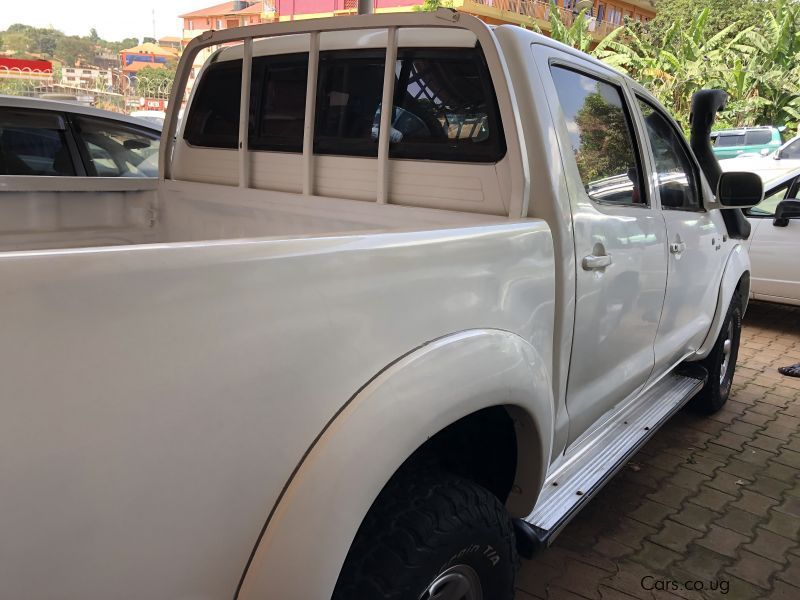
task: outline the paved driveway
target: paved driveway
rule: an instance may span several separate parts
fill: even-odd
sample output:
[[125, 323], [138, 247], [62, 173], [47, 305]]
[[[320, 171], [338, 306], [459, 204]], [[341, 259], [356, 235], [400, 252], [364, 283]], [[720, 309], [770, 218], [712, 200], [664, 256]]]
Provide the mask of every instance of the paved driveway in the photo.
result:
[[518, 580], [518, 600], [537, 598], [573, 599], [690, 598], [800, 599], [800, 378], [782, 377], [775, 368], [800, 361], [800, 309], [755, 303], [748, 308], [731, 399], [720, 413], [706, 418], [683, 412], [675, 416], [566, 528], [551, 548], [532, 561], [524, 561]]

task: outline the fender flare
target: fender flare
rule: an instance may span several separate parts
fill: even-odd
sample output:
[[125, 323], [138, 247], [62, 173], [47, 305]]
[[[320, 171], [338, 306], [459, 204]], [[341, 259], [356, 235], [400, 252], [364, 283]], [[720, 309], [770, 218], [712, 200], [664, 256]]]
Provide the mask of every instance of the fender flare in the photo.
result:
[[[329, 423], [304, 456], [271, 513], [244, 574], [237, 599], [302, 600], [329, 598], [358, 527], [382, 488], [408, 457], [431, 437], [459, 419], [481, 409], [498, 405], [506, 406], [515, 421], [519, 452], [515, 490], [508, 504], [513, 515], [524, 516], [531, 510], [540, 490], [550, 458], [554, 413], [549, 373], [550, 366], [530, 343], [507, 331], [481, 329], [449, 335], [418, 348], [385, 368], [351, 398]], [[297, 577], [300, 561], [309, 566]]]
[[712, 349], [722, 328], [723, 322], [734, 293], [741, 281], [744, 287], [741, 291], [743, 315], [746, 309], [750, 293], [750, 284], [749, 280], [750, 266], [749, 256], [743, 244], [737, 244], [729, 255], [721, 281], [714, 318], [712, 325], [705, 339], [693, 358], [698, 360], [705, 358]]

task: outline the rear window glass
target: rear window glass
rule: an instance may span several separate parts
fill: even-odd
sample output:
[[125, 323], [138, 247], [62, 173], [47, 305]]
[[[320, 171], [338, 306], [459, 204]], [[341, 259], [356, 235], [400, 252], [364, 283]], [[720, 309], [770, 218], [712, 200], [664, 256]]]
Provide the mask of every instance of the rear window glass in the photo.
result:
[[373, 122], [381, 101], [385, 53], [381, 51], [355, 51], [351, 52], [321, 52], [319, 64], [314, 151], [320, 154], [337, 154], [367, 156], [377, 156], [377, 138], [373, 136]]
[[222, 148], [236, 148], [238, 144], [242, 60], [221, 62], [210, 65], [204, 72], [199, 82], [187, 121], [184, 138], [193, 145]]
[[[442, 50], [407, 49], [400, 51], [396, 67], [396, 83], [390, 137], [390, 156], [397, 158], [425, 158], [429, 159], [492, 162], [499, 160], [505, 152], [496, 103], [488, 72], [479, 49]], [[376, 112], [371, 136], [376, 139], [379, 131], [380, 109]]]
[[249, 148], [261, 150], [302, 152], [308, 69], [308, 54], [296, 54], [255, 58], [253, 64], [253, 93], [251, 97], [251, 117], [249, 141]]
[[76, 174], [70, 151], [66, 141], [63, 119], [57, 114], [33, 111], [1, 109], [0, 114], [0, 175], [23, 175], [72, 176]]
[[745, 134], [735, 134], [731, 135], [721, 134], [717, 136], [715, 147], [725, 147], [740, 146], [745, 144]]
[[[478, 48], [454, 49], [399, 49], [395, 70], [396, 76], [390, 137], [390, 157], [398, 158], [461, 161], [496, 162], [505, 154], [505, 144], [496, 100], [482, 53]], [[385, 56], [384, 50], [321, 51], [318, 77], [314, 153], [376, 157], [379, 133]], [[308, 65], [307, 53], [253, 58], [249, 144], [253, 150], [302, 152]], [[226, 61], [208, 67], [199, 84], [186, 125], [185, 139], [193, 145], [223, 148], [237, 148], [242, 61]]]
[[752, 131], [748, 131], [745, 136], [746, 140], [746, 145], [758, 145], [769, 144], [772, 140], [772, 132], [768, 130], [756, 130]]

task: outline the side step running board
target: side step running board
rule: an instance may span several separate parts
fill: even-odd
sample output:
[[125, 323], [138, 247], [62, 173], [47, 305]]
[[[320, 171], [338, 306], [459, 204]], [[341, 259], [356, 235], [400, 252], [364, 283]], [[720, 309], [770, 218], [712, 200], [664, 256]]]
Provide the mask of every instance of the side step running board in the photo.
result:
[[687, 364], [687, 369], [666, 376], [586, 439], [568, 455], [567, 460], [560, 468], [548, 476], [541, 494], [533, 511], [526, 519], [516, 519], [515, 526], [520, 553], [527, 557], [539, 548], [549, 545], [572, 518], [626, 463], [663, 423], [675, 413], [703, 387], [707, 375], [701, 367]]

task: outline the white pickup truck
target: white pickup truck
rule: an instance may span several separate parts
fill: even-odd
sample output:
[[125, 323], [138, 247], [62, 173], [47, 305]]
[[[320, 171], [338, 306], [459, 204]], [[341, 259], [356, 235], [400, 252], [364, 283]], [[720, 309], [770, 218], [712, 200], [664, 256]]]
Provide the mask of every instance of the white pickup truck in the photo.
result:
[[[0, 382], [0, 597], [31, 600], [118, 599], [418, 600], [436, 598], [506, 600], [512, 598], [516, 556], [546, 544], [657, 428], [689, 400], [701, 411], [717, 411], [728, 397], [748, 293], [749, 261], [741, 238], [719, 209], [754, 205], [762, 199], [759, 179], [727, 172], [713, 189], [676, 125], [645, 89], [585, 55], [516, 26], [489, 27], [471, 16], [444, 10], [277, 23], [201, 34], [183, 54], [161, 144], [159, 181], [0, 176], [0, 309], [3, 315]], [[179, 126], [175, 114], [196, 53], [212, 47]]]

